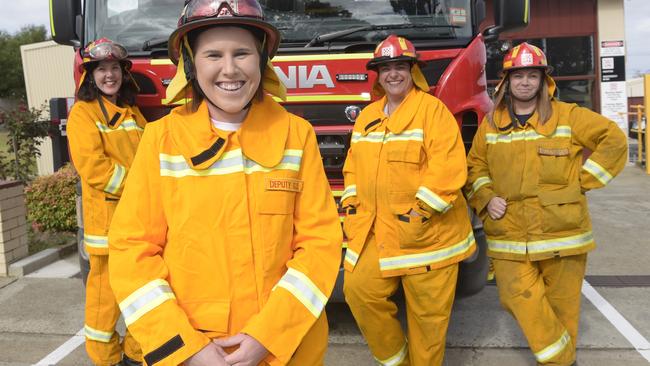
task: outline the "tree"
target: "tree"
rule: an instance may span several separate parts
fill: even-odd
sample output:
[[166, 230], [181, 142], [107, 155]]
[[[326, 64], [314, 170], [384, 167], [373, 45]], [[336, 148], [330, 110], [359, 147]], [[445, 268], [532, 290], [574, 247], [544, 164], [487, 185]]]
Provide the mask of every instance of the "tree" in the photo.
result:
[[0, 179], [13, 179], [25, 182], [29, 181], [34, 177], [33, 167], [35, 159], [41, 155], [38, 147], [42, 138], [46, 137], [50, 128], [50, 121], [42, 119], [44, 107], [29, 109], [24, 101], [20, 101], [17, 106], [7, 112], [0, 112], [0, 127], [8, 131], [7, 152], [0, 151]]
[[22, 28], [16, 33], [12, 35], [4, 31], [0, 31], [0, 70], [2, 70], [2, 83], [0, 83], [0, 98], [23, 99], [26, 97], [26, 91], [24, 81], [22, 63], [20, 51], [20, 46], [23, 45], [47, 40], [47, 30], [43, 25], [37, 26], [31, 25]]

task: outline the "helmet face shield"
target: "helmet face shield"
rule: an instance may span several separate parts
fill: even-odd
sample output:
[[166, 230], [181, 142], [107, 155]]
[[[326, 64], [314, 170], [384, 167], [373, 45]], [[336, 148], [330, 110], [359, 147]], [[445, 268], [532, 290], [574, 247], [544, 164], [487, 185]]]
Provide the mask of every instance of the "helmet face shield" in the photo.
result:
[[257, 1], [243, 0], [190, 0], [185, 7], [184, 12], [179, 20], [179, 26], [186, 23], [199, 19], [210, 17], [235, 16], [263, 19], [263, 12], [261, 7]]
[[121, 45], [105, 39], [101, 39], [88, 45], [83, 52], [83, 58], [90, 58], [89, 62], [90, 61], [117, 60], [119, 61], [127, 59], [128, 54], [127, 50]]
[[180, 57], [183, 40], [189, 32], [196, 29], [218, 25], [233, 26], [249, 26], [261, 30], [265, 36], [263, 44], [268, 56], [272, 58], [275, 54], [280, 44], [280, 32], [271, 24], [265, 21], [262, 8], [257, 0], [186, 0], [184, 9], [179, 18], [177, 28], [170, 36], [168, 44], [169, 58], [176, 64]]

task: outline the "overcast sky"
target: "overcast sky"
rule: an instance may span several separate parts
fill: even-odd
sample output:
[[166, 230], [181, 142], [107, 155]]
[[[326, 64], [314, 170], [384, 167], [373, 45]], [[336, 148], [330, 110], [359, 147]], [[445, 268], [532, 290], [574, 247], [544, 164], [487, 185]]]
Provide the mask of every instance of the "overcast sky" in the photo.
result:
[[[627, 71], [628, 78], [640, 72], [650, 72], [650, 0], [624, 0], [625, 6], [626, 27]], [[30, 24], [45, 25], [49, 29], [49, 23], [48, 0], [0, 0], [2, 11], [0, 15], [0, 29], [12, 33], [16, 32], [23, 26]]]

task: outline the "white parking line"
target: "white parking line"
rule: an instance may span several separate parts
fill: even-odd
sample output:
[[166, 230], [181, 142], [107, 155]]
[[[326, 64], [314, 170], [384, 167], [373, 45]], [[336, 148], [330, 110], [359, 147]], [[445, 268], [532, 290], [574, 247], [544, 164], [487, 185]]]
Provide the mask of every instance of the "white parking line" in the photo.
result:
[[585, 280], [583, 282], [582, 293], [607, 319], [634, 347], [644, 358], [650, 362], [650, 342], [642, 335], [606, 300]]
[[78, 347], [85, 342], [84, 330], [83, 328], [67, 341], [45, 357], [32, 366], [48, 366], [55, 365], [64, 358], [71, 353]]

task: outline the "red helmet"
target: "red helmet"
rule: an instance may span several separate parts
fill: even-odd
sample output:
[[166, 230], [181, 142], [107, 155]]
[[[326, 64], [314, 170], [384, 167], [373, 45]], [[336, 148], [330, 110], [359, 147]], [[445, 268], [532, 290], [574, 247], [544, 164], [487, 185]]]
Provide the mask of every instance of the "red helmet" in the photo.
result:
[[504, 58], [503, 63], [503, 72], [506, 72], [510, 70], [525, 68], [537, 68], [544, 69], [548, 71], [549, 67], [546, 56], [541, 49], [533, 45], [524, 42], [509, 50], [509, 51]]
[[379, 64], [390, 62], [403, 61], [414, 63], [418, 63], [418, 56], [412, 43], [404, 37], [399, 37], [395, 35], [391, 35], [381, 42], [380, 42], [374, 52], [374, 58], [369, 61], [366, 66], [367, 69], [372, 70], [376, 69]]
[[107, 38], [101, 38], [89, 43], [84, 49], [80, 51], [82, 58], [82, 62], [79, 66], [79, 72], [84, 72], [86, 65], [93, 62], [97, 62], [105, 60], [113, 60], [120, 61], [129, 70], [132, 64], [130, 60], [127, 59], [129, 53], [122, 45]]
[[509, 50], [503, 61], [502, 75], [501, 79], [496, 87], [496, 91], [500, 90], [502, 86], [506, 84], [509, 72], [514, 70], [528, 68], [534, 68], [543, 70], [548, 88], [549, 94], [552, 98], [555, 92], [556, 86], [554, 79], [550, 76], [552, 69], [548, 64], [546, 56], [540, 48], [525, 42], [524, 42]]
[[181, 43], [184, 36], [192, 30], [203, 27], [220, 24], [247, 25], [262, 30], [266, 36], [265, 43], [266, 50], [270, 58], [274, 57], [280, 42], [280, 33], [274, 26], [264, 20], [262, 8], [257, 0], [185, 0], [185, 6], [178, 22], [177, 28], [170, 36], [168, 44], [169, 55], [172, 62], [177, 63], [179, 58]]

